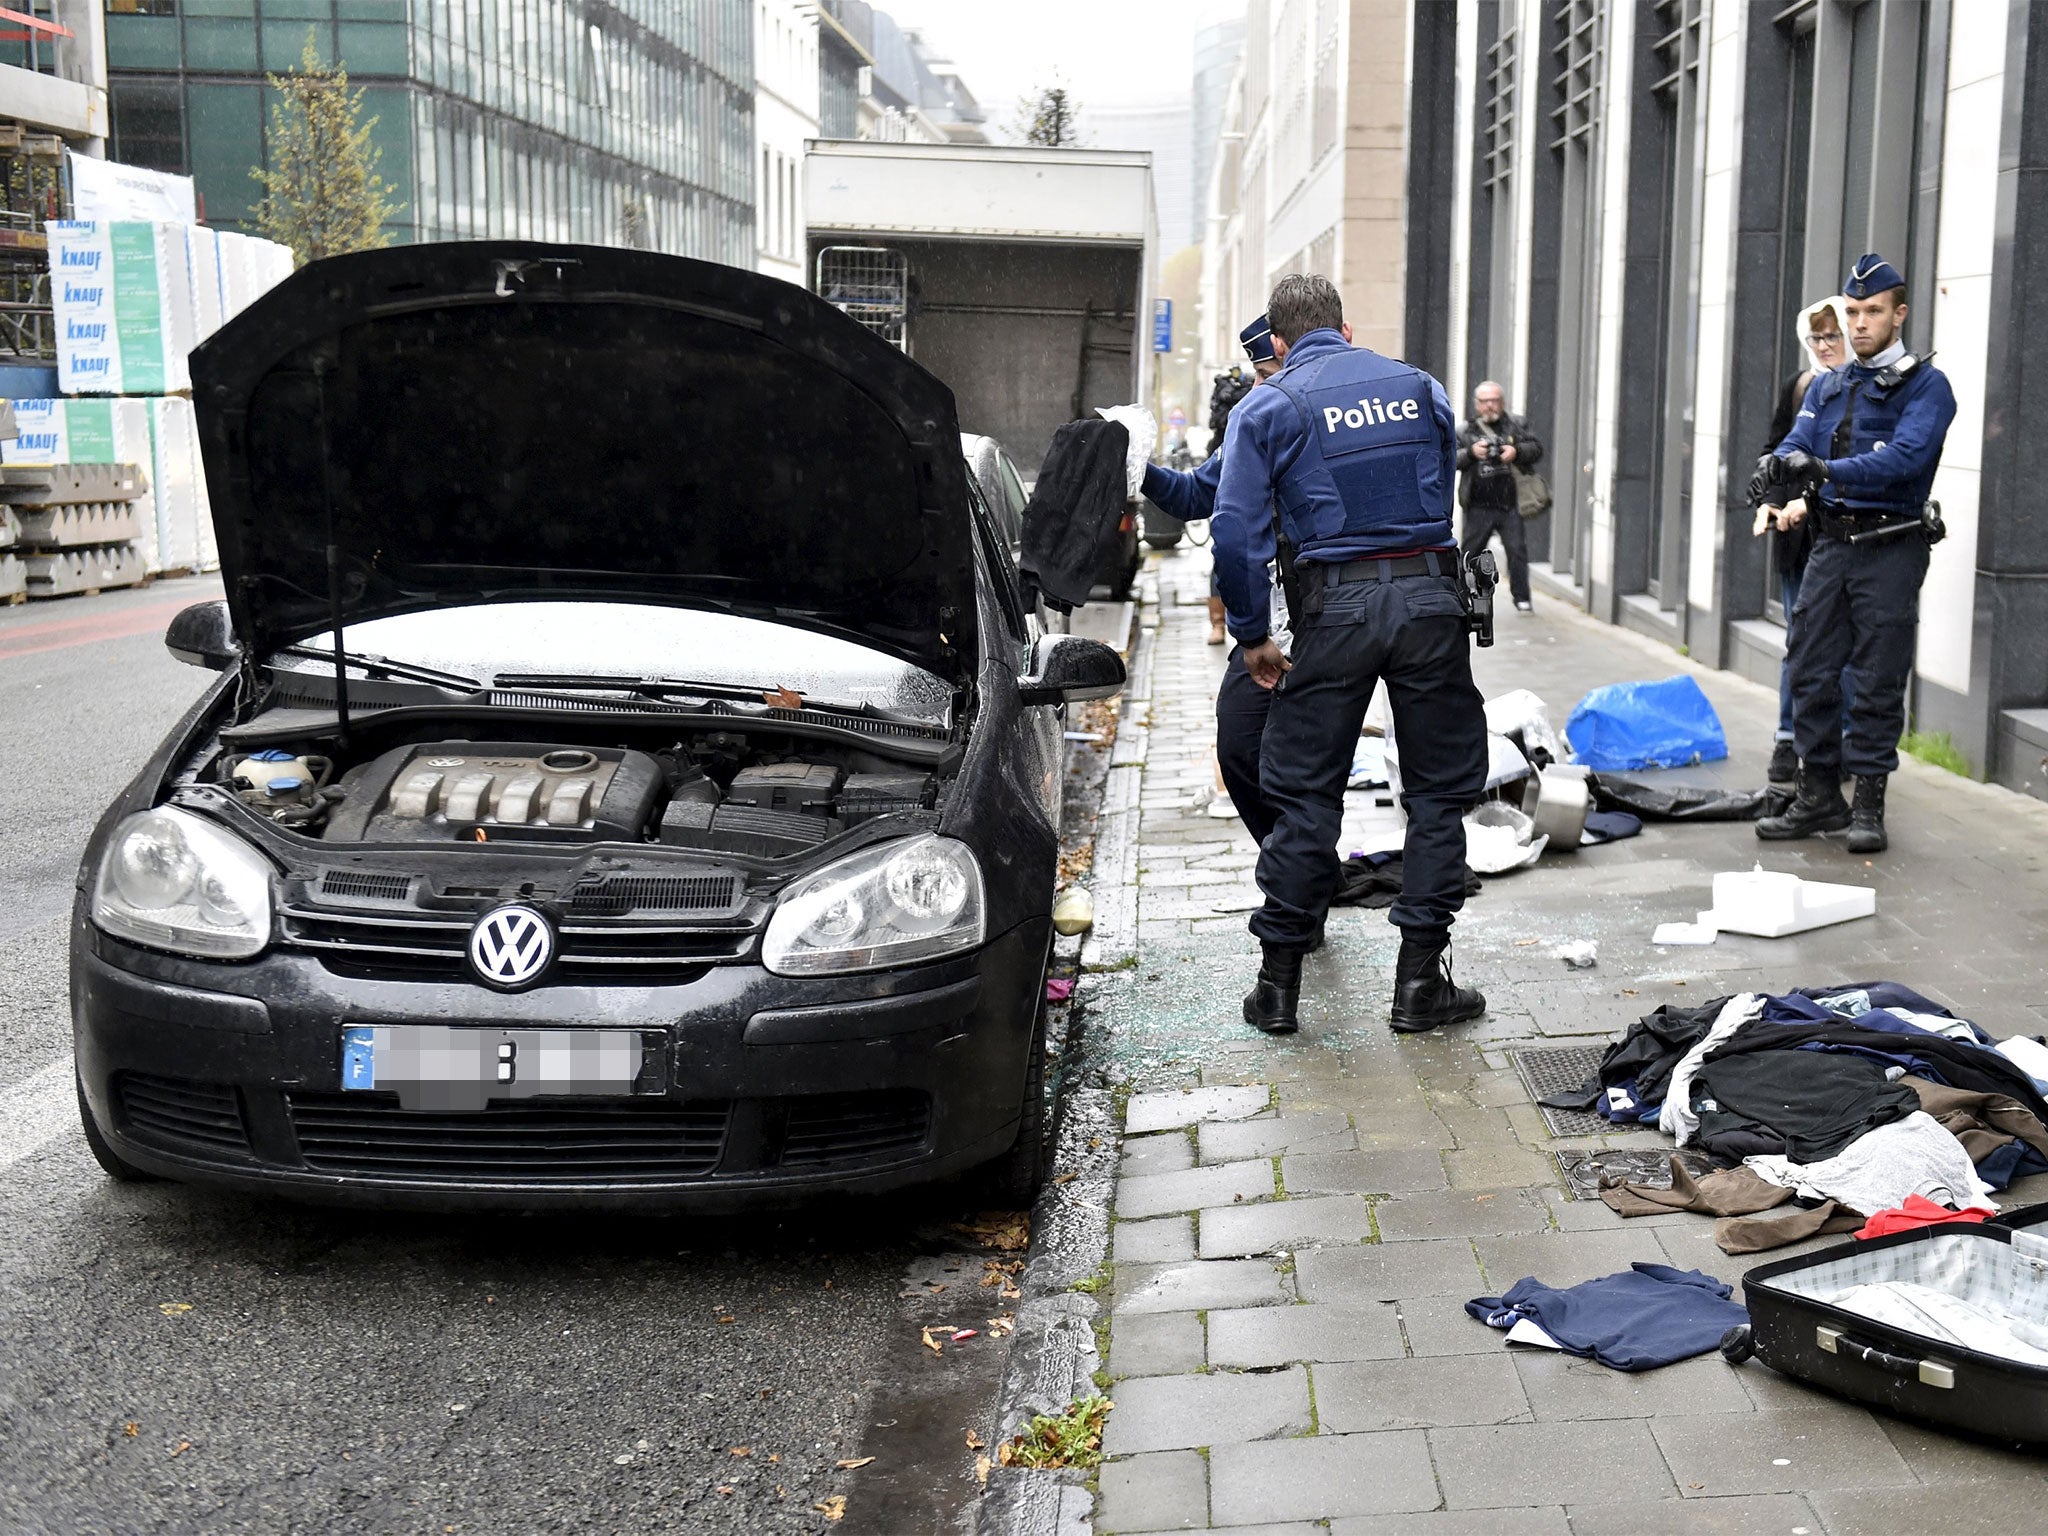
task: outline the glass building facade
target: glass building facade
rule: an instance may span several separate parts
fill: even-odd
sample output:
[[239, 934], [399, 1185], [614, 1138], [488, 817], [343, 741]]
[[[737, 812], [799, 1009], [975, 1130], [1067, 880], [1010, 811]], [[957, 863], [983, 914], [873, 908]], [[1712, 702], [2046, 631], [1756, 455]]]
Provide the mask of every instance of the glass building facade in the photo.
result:
[[752, 13], [749, 0], [106, 0], [113, 159], [194, 176], [208, 223], [252, 230], [271, 102], [264, 76], [296, 68], [310, 31], [322, 59], [340, 58], [375, 118], [382, 174], [400, 206], [391, 229], [396, 241], [518, 237], [643, 247], [750, 267], [754, 258]]

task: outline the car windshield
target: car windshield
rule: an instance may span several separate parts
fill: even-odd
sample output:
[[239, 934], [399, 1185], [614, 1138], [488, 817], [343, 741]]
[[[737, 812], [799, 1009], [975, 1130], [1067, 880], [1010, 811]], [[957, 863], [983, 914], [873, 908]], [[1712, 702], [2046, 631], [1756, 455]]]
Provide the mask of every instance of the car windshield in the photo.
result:
[[[595, 675], [684, 681], [732, 688], [791, 689], [812, 701], [882, 710], [943, 723], [949, 714], [953, 694], [945, 681], [929, 672], [854, 642], [761, 620], [680, 608], [624, 603], [525, 602], [475, 605], [385, 617], [345, 627], [347, 651], [484, 681], [510, 675], [574, 677]], [[286, 655], [274, 663], [289, 670], [322, 670], [321, 661]], [[330, 632], [307, 637], [306, 648], [331, 652], [334, 638]]]

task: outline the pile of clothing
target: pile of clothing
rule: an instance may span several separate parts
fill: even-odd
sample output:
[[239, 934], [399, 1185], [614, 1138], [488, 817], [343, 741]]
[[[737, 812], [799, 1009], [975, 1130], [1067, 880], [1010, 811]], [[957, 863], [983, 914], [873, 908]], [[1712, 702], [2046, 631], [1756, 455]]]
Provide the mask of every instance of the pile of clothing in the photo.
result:
[[1987, 1197], [2019, 1177], [2048, 1170], [2048, 1085], [2030, 1075], [2047, 1060], [2037, 1040], [2002, 1041], [1896, 982], [1870, 982], [1772, 995], [1744, 993], [1691, 1009], [1664, 1006], [1641, 1020], [1606, 1051], [1597, 1073], [1576, 1092], [1544, 1099], [1548, 1107], [1592, 1110], [1623, 1126], [1651, 1125], [1715, 1159], [1716, 1171], [1696, 1177], [1674, 1157], [1669, 1187], [1614, 1181], [1602, 1189], [1602, 1200], [1625, 1217], [1687, 1209], [1719, 1217], [1715, 1239], [1729, 1253], [1755, 1252], [1826, 1232], [1886, 1230], [1992, 1210]]

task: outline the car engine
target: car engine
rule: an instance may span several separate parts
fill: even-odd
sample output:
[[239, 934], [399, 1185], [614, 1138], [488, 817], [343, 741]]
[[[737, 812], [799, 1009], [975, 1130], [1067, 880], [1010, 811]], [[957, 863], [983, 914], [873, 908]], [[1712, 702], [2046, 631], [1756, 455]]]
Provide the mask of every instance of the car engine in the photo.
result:
[[525, 742], [427, 741], [393, 747], [339, 771], [328, 758], [275, 748], [223, 757], [218, 778], [254, 813], [330, 842], [649, 843], [774, 859], [802, 852], [847, 828], [878, 816], [929, 810], [937, 793], [936, 777], [857, 751], [715, 733], [655, 750]]

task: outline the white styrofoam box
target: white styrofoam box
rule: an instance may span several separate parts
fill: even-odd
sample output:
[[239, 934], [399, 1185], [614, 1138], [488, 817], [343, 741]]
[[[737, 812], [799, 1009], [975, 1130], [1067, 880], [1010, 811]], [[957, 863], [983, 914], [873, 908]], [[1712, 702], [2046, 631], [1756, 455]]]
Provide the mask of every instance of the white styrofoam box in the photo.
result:
[[198, 467], [196, 428], [190, 401], [175, 396], [148, 400], [155, 498], [159, 569], [207, 569], [212, 544], [210, 515], [205, 510], [203, 480]]
[[1701, 925], [1711, 924], [1719, 931], [1766, 937], [1778, 937], [1875, 914], [1875, 891], [1869, 888], [1809, 881], [1787, 873], [1768, 872], [1759, 867], [1750, 871], [1716, 873], [1713, 880], [1713, 910], [1699, 915]]
[[57, 323], [60, 388], [73, 395], [163, 394], [190, 389], [187, 357], [198, 336], [185, 224], [176, 223], [52, 221], [45, 226], [49, 237], [54, 312]]
[[219, 232], [205, 226], [189, 225], [186, 229], [187, 250], [194, 309], [196, 342], [205, 342], [224, 322], [220, 271]]
[[16, 438], [0, 441], [0, 462], [9, 465], [48, 465], [70, 462], [66, 402], [61, 399], [27, 399], [13, 401], [17, 432]]

